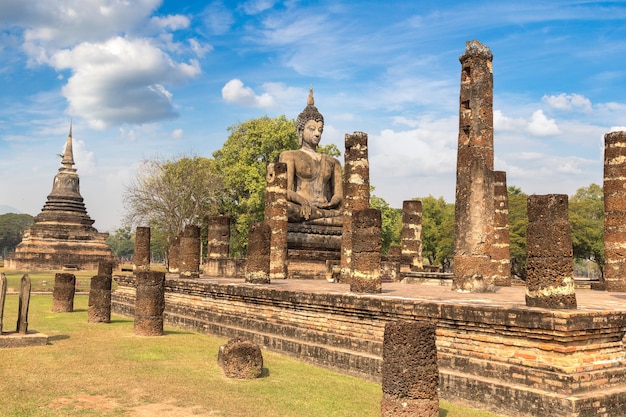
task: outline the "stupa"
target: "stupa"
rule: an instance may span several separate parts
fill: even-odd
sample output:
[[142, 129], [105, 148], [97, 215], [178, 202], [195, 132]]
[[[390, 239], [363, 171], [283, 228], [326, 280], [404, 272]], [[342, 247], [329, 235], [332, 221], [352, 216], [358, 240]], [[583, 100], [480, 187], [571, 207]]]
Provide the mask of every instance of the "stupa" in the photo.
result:
[[95, 222], [89, 216], [79, 189], [79, 177], [74, 166], [72, 140], [72, 125], [70, 129], [60, 167], [54, 179], [52, 189], [40, 214], [35, 217], [33, 225], [23, 233], [22, 242], [17, 246], [13, 255], [8, 258], [8, 268], [22, 270], [97, 269], [99, 262], [114, 261], [115, 258], [106, 243], [109, 233], [101, 233], [91, 225]]

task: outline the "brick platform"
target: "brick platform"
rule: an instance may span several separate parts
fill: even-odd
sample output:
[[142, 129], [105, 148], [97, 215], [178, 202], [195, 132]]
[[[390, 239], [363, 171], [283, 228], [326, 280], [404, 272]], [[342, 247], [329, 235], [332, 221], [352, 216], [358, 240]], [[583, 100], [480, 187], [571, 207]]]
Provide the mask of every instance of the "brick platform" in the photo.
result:
[[[437, 325], [437, 343], [441, 398], [510, 416], [554, 415], [576, 417], [622, 415], [626, 402], [626, 353], [624, 349], [624, 336], [626, 329], [626, 295], [577, 289], [578, 310], [550, 310], [525, 306], [525, 287], [501, 287], [494, 293], [460, 293], [451, 291], [450, 287], [384, 283], [381, 294], [358, 295], [349, 292], [349, 285], [315, 280], [279, 280], [267, 285], [244, 284], [243, 279], [212, 278], [180, 279], [170, 276], [166, 281], [166, 299], [165, 322], [171, 325], [229, 338], [239, 336], [247, 337], [268, 349], [287, 354], [312, 363], [379, 382], [385, 322], [396, 320], [432, 319]], [[132, 317], [135, 293], [133, 276], [117, 276], [118, 289], [113, 295], [113, 312]]]

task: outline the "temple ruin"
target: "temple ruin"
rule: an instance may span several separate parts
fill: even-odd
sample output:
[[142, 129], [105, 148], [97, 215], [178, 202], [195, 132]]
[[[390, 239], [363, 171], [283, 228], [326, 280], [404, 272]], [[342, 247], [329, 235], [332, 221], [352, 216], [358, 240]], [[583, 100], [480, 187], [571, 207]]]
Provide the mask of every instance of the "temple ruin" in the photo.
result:
[[92, 226], [94, 222], [87, 213], [79, 188], [79, 177], [75, 168], [72, 144], [72, 130], [71, 125], [60, 167], [54, 179], [52, 189], [42, 210], [34, 219], [34, 224], [24, 232], [22, 242], [17, 246], [13, 255], [7, 258], [5, 264], [9, 269], [26, 270], [47, 270], [78, 269], [97, 270], [99, 262], [114, 261], [115, 258], [106, 243], [108, 233], [100, 233]]

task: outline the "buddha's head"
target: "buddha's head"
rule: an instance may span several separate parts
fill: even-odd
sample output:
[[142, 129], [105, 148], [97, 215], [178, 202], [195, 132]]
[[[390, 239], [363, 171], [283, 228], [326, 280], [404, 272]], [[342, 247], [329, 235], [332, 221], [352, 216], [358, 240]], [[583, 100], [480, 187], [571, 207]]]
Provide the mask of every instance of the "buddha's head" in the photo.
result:
[[296, 120], [296, 126], [300, 143], [302, 144], [303, 137], [305, 125], [310, 121], [321, 122], [323, 128], [324, 120], [323, 116], [314, 105], [314, 100], [312, 87], [311, 86], [307, 101], [307, 105], [303, 111], [299, 114]]

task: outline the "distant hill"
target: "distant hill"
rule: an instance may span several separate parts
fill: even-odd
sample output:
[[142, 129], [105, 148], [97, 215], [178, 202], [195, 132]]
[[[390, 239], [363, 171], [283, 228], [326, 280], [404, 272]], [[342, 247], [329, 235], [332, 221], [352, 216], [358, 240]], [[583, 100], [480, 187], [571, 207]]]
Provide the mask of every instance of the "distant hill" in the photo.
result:
[[23, 214], [22, 212], [18, 210], [13, 207], [6, 205], [0, 205], [0, 214], [12, 213], [19, 214]]

